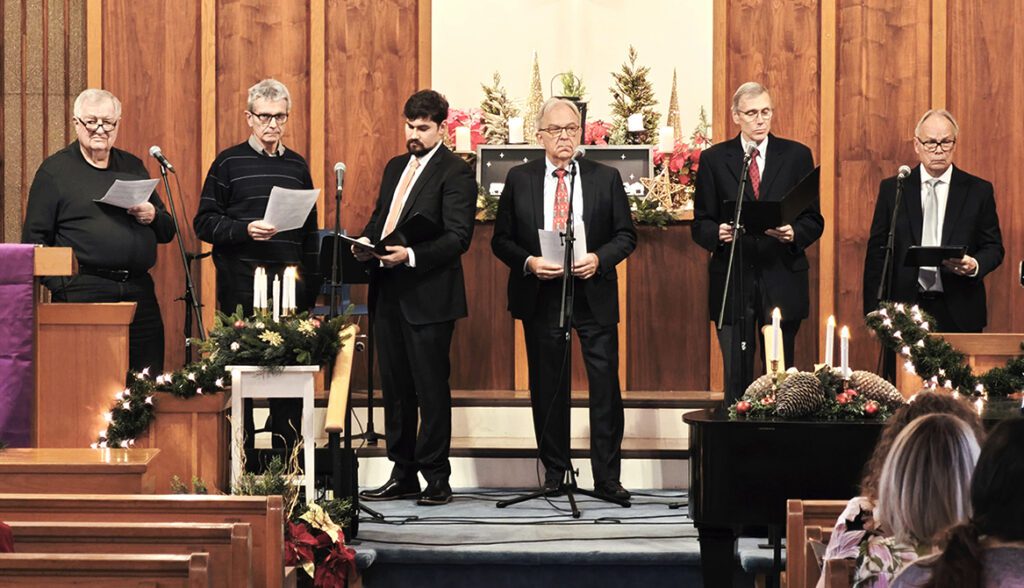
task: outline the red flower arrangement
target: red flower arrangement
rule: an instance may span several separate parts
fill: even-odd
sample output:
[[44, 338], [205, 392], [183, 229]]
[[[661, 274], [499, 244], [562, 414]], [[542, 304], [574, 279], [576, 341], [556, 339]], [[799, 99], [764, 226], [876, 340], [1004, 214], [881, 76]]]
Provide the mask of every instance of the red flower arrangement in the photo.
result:
[[328, 514], [318, 505], [312, 504], [301, 518], [287, 522], [285, 533], [285, 565], [301, 567], [312, 580], [313, 586], [328, 588], [346, 588], [348, 579], [356, 576], [355, 551], [345, 545], [341, 528], [333, 522]]
[[[692, 186], [695, 181], [699, 165], [699, 161], [702, 150], [702, 146], [693, 146], [676, 140], [673, 152], [668, 157], [668, 167], [672, 181], [685, 186]], [[666, 155], [655, 147], [653, 161], [656, 167], [660, 169], [665, 163]]]
[[584, 144], [589, 145], [607, 145], [612, 129], [612, 125], [599, 120], [588, 122], [586, 125]]
[[471, 150], [475, 151], [479, 144], [486, 144], [486, 140], [483, 135], [483, 111], [479, 108], [471, 108], [465, 110], [453, 109], [449, 109], [449, 113], [445, 122], [447, 123], [447, 134], [445, 142], [450, 148], [454, 148], [456, 141], [455, 129], [464, 126], [469, 126], [471, 133]]

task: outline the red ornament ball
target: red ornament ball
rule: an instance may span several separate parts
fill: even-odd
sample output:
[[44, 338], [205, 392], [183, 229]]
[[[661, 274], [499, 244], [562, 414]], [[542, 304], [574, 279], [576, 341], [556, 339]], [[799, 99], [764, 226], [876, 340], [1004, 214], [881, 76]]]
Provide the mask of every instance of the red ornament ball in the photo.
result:
[[840, 405], [844, 405], [848, 404], [851, 400], [847, 393], [843, 392], [844, 393], [839, 393], [836, 397], [836, 402]]
[[859, 395], [857, 391], [852, 389], [850, 389], [845, 392], [845, 393], [850, 400], [854, 399]]
[[234, 328], [238, 330], [245, 328], [246, 324], [244, 320], [237, 320], [234, 324]]
[[313, 320], [312, 318], [312, 323], [315, 328], [320, 328], [321, 324], [322, 324], [320, 320], [314, 318]]
[[873, 416], [878, 413], [879, 407], [878, 403], [873, 400], [869, 400], [865, 402], [864, 409], [865, 414]]
[[737, 413], [742, 414], [746, 414], [751, 410], [752, 406], [750, 402], [745, 400], [740, 400], [736, 405]]

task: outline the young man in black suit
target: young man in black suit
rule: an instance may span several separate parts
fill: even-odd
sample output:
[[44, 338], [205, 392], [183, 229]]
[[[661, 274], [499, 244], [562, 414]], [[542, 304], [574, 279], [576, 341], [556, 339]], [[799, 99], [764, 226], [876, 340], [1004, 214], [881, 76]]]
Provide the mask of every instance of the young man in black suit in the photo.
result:
[[[712, 254], [709, 263], [709, 307], [711, 320], [718, 320], [733, 233], [731, 226], [732, 218], [723, 202], [736, 200], [744, 156], [751, 148], [757, 150], [751, 159], [743, 200], [778, 201], [814, 168], [811, 151], [802, 144], [769, 134], [774, 112], [772, 98], [763, 86], [752, 81], [739, 86], [733, 97], [732, 118], [741, 131], [736, 137], [705, 150], [701, 155], [694, 199], [694, 221], [691, 228], [694, 241]], [[790, 363], [795, 356], [794, 343], [801, 321], [809, 315], [808, 275], [809, 265], [805, 252], [822, 235], [824, 223], [816, 200], [792, 224], [743, 235], [743, 267], [735, 265], [722, 327], [717, 333], [724, 361], [726, 406], [739, 398], [753, 379], [754, 349], [759, 348], [760, 328], [770, 322], [773, 308], [780, 308], [784, 356]], [[749, 345], [743, 356], [745, 366], [733, 363], [733, 352], [744, 337]], [[734, 313], [736, 307], [744, 309], [746, 332], [740, 334]], [[741, 295], [733, 287], [738, 283], [744, 284]]]
[[[496, 218], [492, 248], [496, 256], [509, 266], [508, 306], [514, 318], [523, 320], [527, 350], [533, 418], [547, 489], [558, 489], [570, 464], [568, 393], [570, 374], [563, 370], [566, 345], [559, 323], [563, 265], [542, 259], [538, 229], [565, 231], [572, 179], [568, 174], [581, 135], [580, 114], [573, 102], [552, 98], [543, 105], [538, 120], [538, 139], [545, 149], [545, 158], [515, 167], [507, 175]], [[625, 501], [630, 496], [620, 483], [621, 442], [624, 428], [624, 414], [619, 382], [617, 325], [619, 318], [616, 265], [633, 251], [637, 240], [621, 178], [615, 169], [580, 158], [572, 196], [574, 216], [585, 227], [587, 255], [571, 269], [576, 281], [572, 324], [580, 339], [589, 382], [591, 457], [596, 493]]]
[[[957, 168], [952, 164], [959, 127], [952, 115], [944, 110], [930, 110], [923, 115], [915, 129], [914, 148], [920, 162], [903, 181], [903, 194], [896, 224], [890, 300], [916, 304], [936, 319], [931, 330], [949, 332], [979, 332], [987, 325], [986, 296], [983, 278], [1002, 263], [1004, 252], [992, 184]], [[886, 244], [895, 205], [896, 176], [881, 181], [866, 253], [863, 288], [865, 314], [875, 310], [878, 304], [878, 288], [882, 277]], [[941, 267], [920, 268], [904, 267], [904, 260], [911, 245], [966, 246], [966, 254], [961, 258], [943, 260]]]
[[[388, 246], [386, 255], [371, 254], [354, 247], [353, 254], [371, 267], [370, 298], [375, 341], [379, 353], [388, 457], [394, 464], [390, 479], [382, 487], [360, 494], [365, 501], [417, 497], [420, 505], [444, 504], [451, 501], [449, 450], [451, 436], [450, 345], [456, 319], [468, 316], [461, 257], [470, 247], [476, 207], [477, 185], [470, 167], [442, 144], [449, 105], [443, 96], [432, 90], [421, 90], [410, 97], [404, 107], [408, 153], [391, 159], [384, 169], [378, 202], [362, 234], [365, 241], [377, 242], [414, 214], [422, 214], [438, 225], [439, 231], [430, 239], [407, 246]], [[421, 494], [417, 473], [422, 473], [427, 485]]]

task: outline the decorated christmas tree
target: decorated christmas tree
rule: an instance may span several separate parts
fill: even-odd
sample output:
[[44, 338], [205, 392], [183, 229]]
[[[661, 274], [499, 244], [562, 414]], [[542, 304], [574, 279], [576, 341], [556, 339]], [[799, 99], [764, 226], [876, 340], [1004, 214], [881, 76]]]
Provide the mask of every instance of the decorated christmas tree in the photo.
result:
[[[625, 144], [640, 144], [651, 141], [656, 135], [660, 115], [653, 108], [656, 104], [653, 87], [648, 77], [650, 67], [636, 65], [638, 54], [634, 47], [629, 47], [628, 62], [623, 63], [620, 73], [612, 73], [615, 84], [610, 90], [614, 99], [611, 105], [613, 117], [613, 129], [612, 138], [613, 142]], [[642, 114], [644, 131], [640, 133], [627, 133], [627, 118], [633, 114]]]
[[485, 96], [481, 106], [483, 113], [483, 133], [488, 144], [504, 144], [508, 142], [508, 119], [519, 115], [519, 110], [508, 97], [505, 88], [501, 86], [500, 74], [496, 71], [493, 75], [493, 85], [481, 84]]
[[525, 138], [529, 143], [536, 144], [536, 118], [540, 111], [544, 101], [538, 59], [536, 52], [534, 52], [534, 59], [531, 86], [524, 119], [524, 130]]
[[666, 124], [674, 129], [674, 139], [677, 143], [682, 140], [682, 134], [677, 89], [677, 74], [674, 68], [673, 75], [671, 95]]

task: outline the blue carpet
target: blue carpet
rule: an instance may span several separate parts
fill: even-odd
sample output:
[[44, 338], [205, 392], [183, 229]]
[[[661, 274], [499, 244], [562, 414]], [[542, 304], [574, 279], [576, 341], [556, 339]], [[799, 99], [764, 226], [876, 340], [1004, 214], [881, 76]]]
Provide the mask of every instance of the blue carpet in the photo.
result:
[[[498, 588], [528, 586], [548, 586], [594, 588], [605, 586], [679, 587], [700, 585], [700, 557], [696, 531], [684, 508], [671, 511], [666, 505], [686, 499], [677, 492], [655, 491], [634, 496], [631, 509], [585, 497], [577, 501], [582, 513], [581, 519], [571, 519], [567, 498], [560, 497], [547, 502], [540, 498], [499, 510], [494, 502], [519, 495], [510, 490], [458, 490], [452, 504], [436, 507], [419, 507], [411, 500], [365, 504], [385, 515], [386, 521], [377, 521], [363, 514], [357, 541], [353, 545], [365, 563], [364, 582], [366, 588], [433, 586]], [[739, 574], [735, 586], [750, 586], [750, 577]]]

